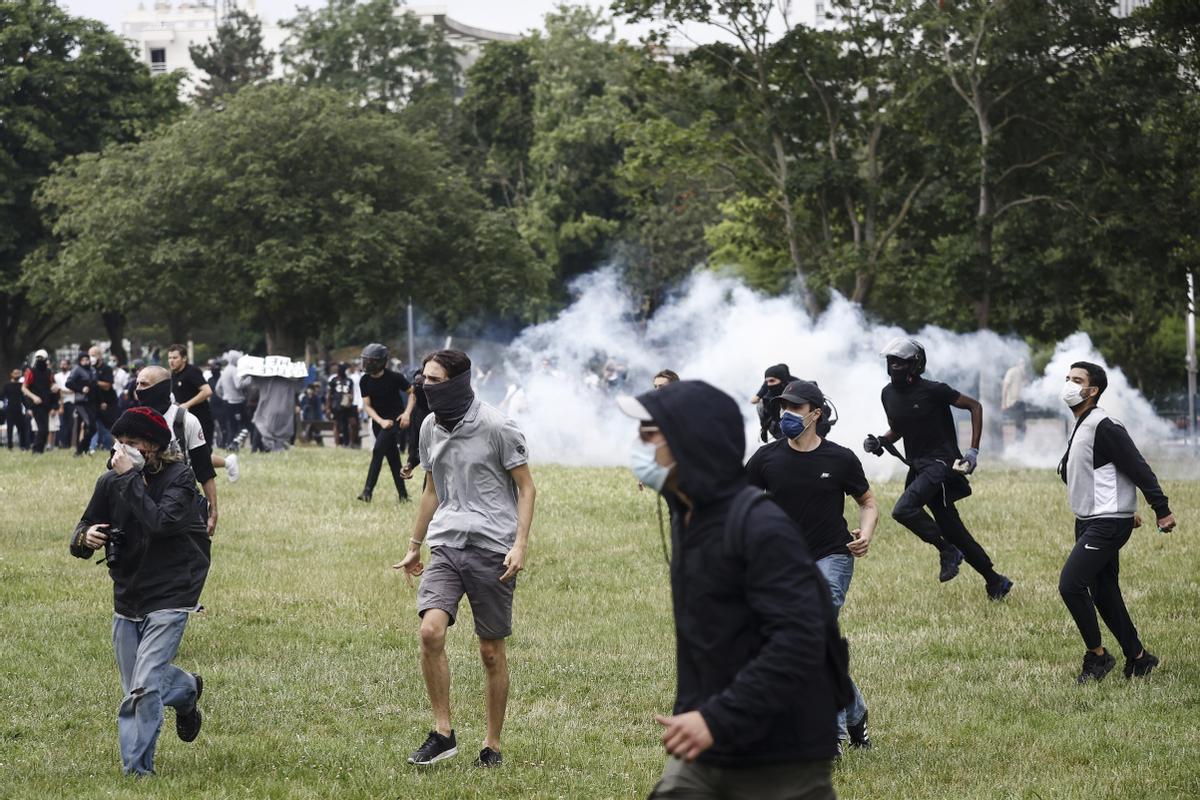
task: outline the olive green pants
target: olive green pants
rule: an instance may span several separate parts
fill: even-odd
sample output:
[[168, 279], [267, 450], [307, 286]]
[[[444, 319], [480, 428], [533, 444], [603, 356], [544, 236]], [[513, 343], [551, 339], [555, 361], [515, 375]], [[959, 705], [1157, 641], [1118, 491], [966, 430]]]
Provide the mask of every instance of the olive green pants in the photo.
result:
[[671, 758], [666, 766], [662, 777], [649, 796], [649, 800], [667, 799], [688, 800], [836, 800], [832, 782], [832, 763], [828, 761], [815, 761], [740, 768], [720, 768]]

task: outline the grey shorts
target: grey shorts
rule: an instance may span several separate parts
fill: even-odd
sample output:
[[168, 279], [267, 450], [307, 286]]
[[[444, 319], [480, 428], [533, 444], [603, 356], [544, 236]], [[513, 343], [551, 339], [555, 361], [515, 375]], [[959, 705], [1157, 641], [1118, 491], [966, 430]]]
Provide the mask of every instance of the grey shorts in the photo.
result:
[[516, 582], [516, 576], [505, 582], [498, 580], [505, 571], [504, 560], [505, 554], [470, 546], [460, 549], [446, 546], [431, 549], [430, 561], [422, 574], [417, 596], [418, 614], [422, 617], [426, 611], [436, 608], [445, 611], [450, 616], [450, 624], [454, 624], [460, 600], [465, 593], [469, 601], [475, 623], [475, 632], [482, 639], [503, 639], [512, 634], [512, 608]]

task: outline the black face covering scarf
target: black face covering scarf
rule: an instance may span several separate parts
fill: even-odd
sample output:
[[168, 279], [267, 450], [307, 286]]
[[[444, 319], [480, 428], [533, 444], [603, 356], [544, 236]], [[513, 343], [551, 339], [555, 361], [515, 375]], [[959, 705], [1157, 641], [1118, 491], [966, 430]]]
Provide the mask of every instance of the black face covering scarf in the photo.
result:
[[138, 400], [142, 405], [147, 406], [165, 415], [171, 404], [171, 380], [164, 380], [147, 388], [136, 390], [135, 394]]
[[455, 377], [439, 383], [432, 383], [427, 380], [422, 384], [425, 396], [430, 409], [444, 428], [451, 429], [463, 418], [473, 403], [475, 396], [470, 385], [471, 372], [467, 371]]

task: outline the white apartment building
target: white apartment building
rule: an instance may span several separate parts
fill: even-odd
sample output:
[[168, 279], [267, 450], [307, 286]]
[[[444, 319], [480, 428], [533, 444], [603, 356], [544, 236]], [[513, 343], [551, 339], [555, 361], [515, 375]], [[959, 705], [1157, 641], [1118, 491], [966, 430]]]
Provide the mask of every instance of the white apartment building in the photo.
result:
[[[837, 26], [839, 19], [839, 10], [831, 0], [798, 0], [795, 4], [795, 13], [794, 18], [818, 30], [823, 30]], [[1149, 5], [1151, 0], [1114, 0], [1112, 7], [1114, 13], [1122, 17], [1129, 16], [1135, 9]]]
[[[189, 51], [191, 45], [202, 44], [215, 36], [220, 11], [216, 2], [155, 0], [149, 6], [144, 2], [122, 22], [122, 35], [132, 41], [141, 59], [155, 74], [184, 69], [188, 76], [180, 90], [186, 95], [200, 80], [200, 74], [192, 62]], [[414, 6], [404, 8], [401, 13], [415, 14], [423, 23], [439, 26], [450, 43], [461, 50], [459, 60], [464, 70], [477, 60], [484, 45], [490, 42], [507, 42], [519, 40], [519, 35], [485, 30], [466, 25], [449, 17], [445, 6]], [[277, 54], [289, 32], [272, 22], [263, 24], [262, 35], [264, 48]], [[256, 14], [255, 0], [243, 0], [237, 5], [249, 13]], [[277, 76], [281, 68], [277, 55], [275, 69]]]

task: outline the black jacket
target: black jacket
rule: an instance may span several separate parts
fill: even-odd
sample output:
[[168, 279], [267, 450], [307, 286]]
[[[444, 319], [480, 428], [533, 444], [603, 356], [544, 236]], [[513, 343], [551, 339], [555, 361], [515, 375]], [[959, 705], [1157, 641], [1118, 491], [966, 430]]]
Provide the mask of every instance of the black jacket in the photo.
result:
[[774, 502], [760, 502], [750, 510], [743, 533], [743, 557], [729, 556], [724, 551], [725, 518], [736, 495], [747, 483], [742, 464], [746, 446], [742, 416], [734, 399], [704, 383], [686, 380], [638, 397], [662, 431], [676, 460], [679, 489], [694, 503], [691, 512], [668, 490], [672, 514], [672, 551], [671, 576], [677, 644], [678, 680], [674, 714], [700, 710], [714, 738], [714, 745], [698, 759], [713, 766], [741, 766], [829, 759], [836, 755], [836, 711], [832, 677], [826, 662], [826, 635], [833, 614], [828, 589], [793, 521]]
[[190, 468], [181, 463], [168, 463], [156, 474], [147, 474], [144, 482], [141, 473], [131, 471], [121, 476], [110, 469], [98, 479], [90, 502], [73, 535], [70, 550], [76, 557], [89, 558], [94, 552], [82, 544], [83, 535], [91, 524], [110, 524], [125, 531], [118, 566], [109, 570], [114, 586], [114, 610], [121, 615], [137, 617], [163, 609], [190, 608], [197, 605], [209, 570], [210, 548], [205, 521], [198, 510], [195, 478]]

